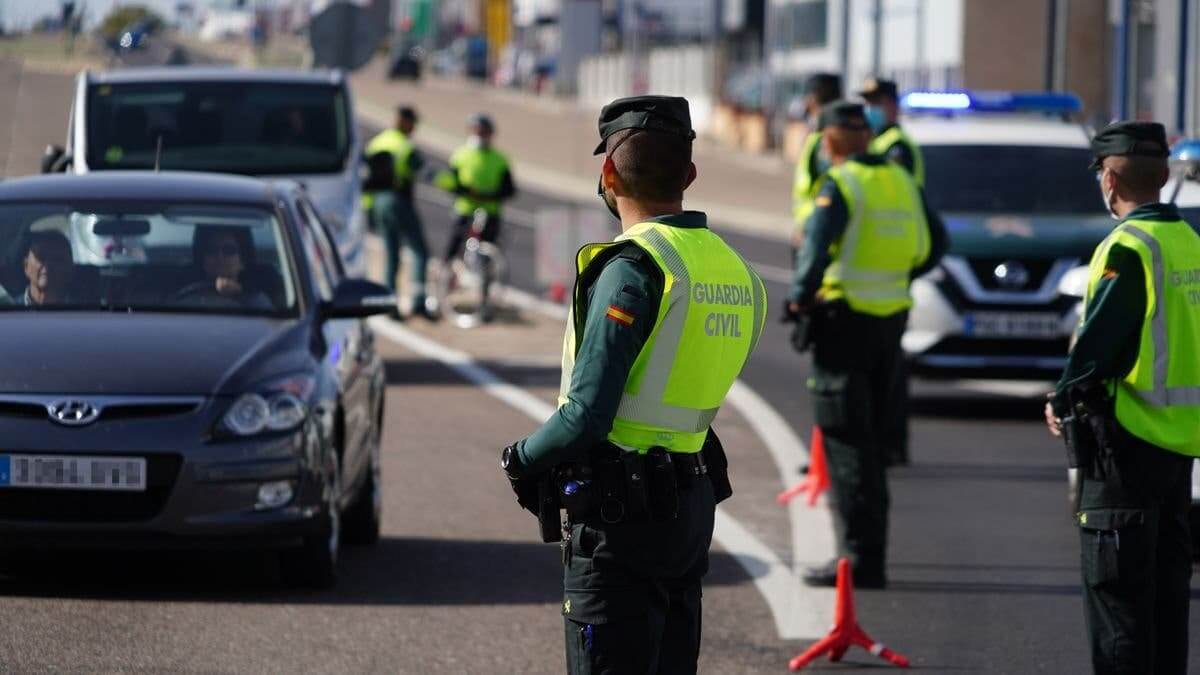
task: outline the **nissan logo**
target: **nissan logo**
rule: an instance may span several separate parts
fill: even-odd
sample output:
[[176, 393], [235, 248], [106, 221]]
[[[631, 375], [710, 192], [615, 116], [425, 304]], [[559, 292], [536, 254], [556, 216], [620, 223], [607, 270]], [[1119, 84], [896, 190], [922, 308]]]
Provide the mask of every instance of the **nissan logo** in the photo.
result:
[[69, 399], [54, 402], [47, 406], [49, 416], [52, 421], [67, 426], [83, 426], [93, 422], [100, 416], [100, 408], [86, 401]]
[[994, 277], [996, 281], [1001, 287], [1011, 290], [1020, 290], [1025, 288], [1030, 280], [1030, 274], [1026, 267], [1019, 262], [1015, 261], [1005, 261], [997, 266], [993, 272]]

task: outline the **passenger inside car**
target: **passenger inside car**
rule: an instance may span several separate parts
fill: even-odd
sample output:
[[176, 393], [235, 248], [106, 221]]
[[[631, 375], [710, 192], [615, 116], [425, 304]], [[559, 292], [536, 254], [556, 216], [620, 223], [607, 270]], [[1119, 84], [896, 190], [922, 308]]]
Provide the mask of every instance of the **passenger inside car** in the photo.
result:
[[249, 272], [257, 269], [251, 235], [245, 228], [229, 226], [196, 226], [193, 237], [193, 260], [204, 279], [186, 285], [175, 294], [175, 299], [183, 304], [198, 306], [228, 307], [232, 305], [255, 309], [273, 309], [273, 304], [268, 291], [257, 275]]

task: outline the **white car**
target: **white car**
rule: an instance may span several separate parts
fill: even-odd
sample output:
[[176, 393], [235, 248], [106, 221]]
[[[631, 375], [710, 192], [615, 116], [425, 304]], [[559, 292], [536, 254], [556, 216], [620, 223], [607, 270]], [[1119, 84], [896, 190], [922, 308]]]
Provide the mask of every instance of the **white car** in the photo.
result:
[[1105, 210], [1089, 164], [1088, 129], [1068, 118], [1080, 105], [1074, 97], [1056, 94], [914, 92], [901, 99], [906, 115], [901, 125], [922, 148], [926, 174], [925, 195], [947, 225], [951, 247], [939, 267], [913, 284], [914, 303], [903, 345], [914, 375], [929, 377], [969, 377], [1056, 380], [1065, 365], [1069, 339], [1079, 320], [1079, 297], [1068, 287], [1085, 279], [1078, 271], [1114, 224]]
[[209, 67], [128, 68], [110, 72], [83, 71], [78, 77], [65, 148], [51, 148], [43, 162], [43, 169], [82, 174], [101, 170], [162, 169], [229, 173], [294, 180], [303, 185], [336, 241], [348, 276], [366, 276], [365, 219], [360, 204], [360, 167], [361, 141], [356, 131], [351, 92], [343, 74], [336, 71], [280, 71]]

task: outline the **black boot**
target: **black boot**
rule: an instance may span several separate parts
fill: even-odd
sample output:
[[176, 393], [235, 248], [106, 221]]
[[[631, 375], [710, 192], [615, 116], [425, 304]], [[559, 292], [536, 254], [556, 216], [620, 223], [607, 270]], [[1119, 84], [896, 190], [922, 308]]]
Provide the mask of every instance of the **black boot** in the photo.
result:
[[[816, 587], [835, 587], [837, 583], [837, 570], [838, 560], [834, 559], [824, 565], [809, 568], [804, 571], [801, 578], [806, 585]], [[854, 588], [875, 589], [882, 589], [887, 587], [886, 577], [881, 567], [860, 565], [852, 569]]]

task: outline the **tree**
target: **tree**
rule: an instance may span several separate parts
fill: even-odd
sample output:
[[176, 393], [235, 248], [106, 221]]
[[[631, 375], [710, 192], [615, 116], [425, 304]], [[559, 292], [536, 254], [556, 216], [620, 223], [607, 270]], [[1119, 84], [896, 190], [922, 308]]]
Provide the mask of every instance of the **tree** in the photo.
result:
[[107, 43], [113, 43], [120, 39], [121, 34], [136, 25], [142, 25], [145, 33], [154, 33], [164, 25], [163, 19], [156, 13], [144, 6], [138, 5], [126, 5], [113, 8], [103, 20], [97, 30], [98, 35]]

